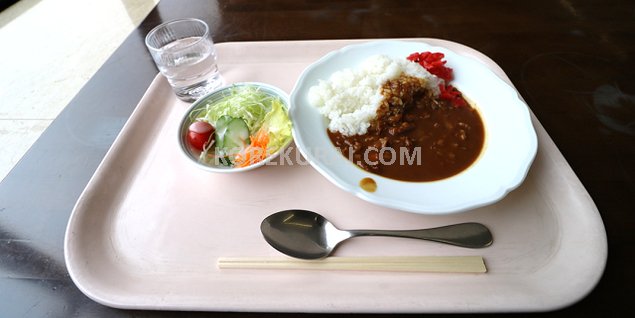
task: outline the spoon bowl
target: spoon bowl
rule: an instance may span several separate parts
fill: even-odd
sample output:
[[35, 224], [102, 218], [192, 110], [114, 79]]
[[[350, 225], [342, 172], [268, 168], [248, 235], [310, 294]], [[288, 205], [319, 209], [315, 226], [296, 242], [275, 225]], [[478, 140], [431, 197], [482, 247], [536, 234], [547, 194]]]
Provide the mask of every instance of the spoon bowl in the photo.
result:
[[485, 226], [479, 223], [463, 223], [428, 229], [387, 231], [383, 230], [340, 230], [325, 218], [319, 214], [311, 211], [294, 209], [277, 212], [264, 219], [261, 224], [261, 231], [266, 241], [273, 247], [284, 254], [301, 259], [319, 259], [329, 256], [340, 243], [350, 238], [358, 236], [385, 236], [420, 239], [432, 241], [470, 248], [480, 248], [490, 246], [493, 240], [491, 233]]

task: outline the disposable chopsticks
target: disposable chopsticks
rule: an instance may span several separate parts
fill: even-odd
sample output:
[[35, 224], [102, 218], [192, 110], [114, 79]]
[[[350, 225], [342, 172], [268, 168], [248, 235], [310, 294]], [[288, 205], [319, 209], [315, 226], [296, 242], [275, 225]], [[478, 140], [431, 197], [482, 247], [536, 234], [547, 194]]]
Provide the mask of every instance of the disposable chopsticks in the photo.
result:
[[218, 268], [223, 269], [283, 269], [306, 270], [341, 270], [364, 271], [390, 271], [413, 272], [481, 273], [487, 272], [483, 258], [479, 256], [404, 256], [402, 257], [330, 257], [320, 260], [302, 260], [290, 258], [250, 257], [222, 257], [218, 259]]

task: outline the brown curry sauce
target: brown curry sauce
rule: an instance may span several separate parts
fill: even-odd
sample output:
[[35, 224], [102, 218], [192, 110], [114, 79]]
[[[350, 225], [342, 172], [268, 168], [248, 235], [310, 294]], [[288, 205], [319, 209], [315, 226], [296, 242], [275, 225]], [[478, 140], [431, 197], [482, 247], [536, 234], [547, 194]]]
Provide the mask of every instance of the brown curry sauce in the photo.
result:
[[362, 169], [388, 178], [405, 181], [433, 181], [447, 178], [457, 174], [469, 167], [478, 157], [483, 147], [485, 136], [483, 123], [477, 110], [470, 106], [457, 107], [445, 100], [435, 98], [426, 86], [424, 81], [415, 77], [403, 76], [397, 79], [389, 81], [382, 86], [382, 94], [384, 98], [377, 111], [377, 118], [373, 120], [366, 134], [349, 136], [327, 130], [329, 138], [342, 154]]

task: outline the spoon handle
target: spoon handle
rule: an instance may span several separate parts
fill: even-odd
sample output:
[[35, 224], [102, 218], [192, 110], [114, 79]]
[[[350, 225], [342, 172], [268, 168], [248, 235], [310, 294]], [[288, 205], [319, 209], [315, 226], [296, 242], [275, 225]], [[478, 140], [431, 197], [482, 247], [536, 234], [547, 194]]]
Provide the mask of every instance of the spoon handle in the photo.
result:
[[489, 246], [493, 243], [493, 238], [488, 228], [481, 224], [472, 222], [468, 223], [463, 223], [428, 229], [412, 230], [354, 230], [348, 231], [352, 237], [357, 236], [384, 236], [419, 239], [432, 241], [470, 248], [480, 248]]

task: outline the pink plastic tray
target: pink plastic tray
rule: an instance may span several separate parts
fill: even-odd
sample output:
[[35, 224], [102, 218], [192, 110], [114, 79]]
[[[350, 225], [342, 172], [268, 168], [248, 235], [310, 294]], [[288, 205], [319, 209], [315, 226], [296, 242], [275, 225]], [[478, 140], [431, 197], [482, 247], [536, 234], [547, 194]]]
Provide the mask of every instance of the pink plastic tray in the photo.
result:
[[[68, 223], [65, 245], [66, 262], [72, 279], [86, 295], [105, 305], [122, 308], [226, 311], [335, 312], [480, 312], [553, 310], [576, 302], [593, 289], [604, 269], [607, 253], [606, 235], [597, 209], [581, 183], [538, 121], [532, 118], [539, 140], [538, 154], [525, 182], [497, 204], [460, 214], [445, 216], [424, 216], [375, 206], [337, 188], [307, 165], [268, 166], [238, 175], [212, 174], [196, 168], [178, 151], [177, 126], [188, 105], [176, 99], [163, 77], [157, 76], [80, 197]], [[262, 219], [274, 211], [300, 207], [320, 212], [343, 228], [382, 228], [399, 229], [422, 228], [467, 221], [483, 222], [493, 231], [495, 243], [487, 249], [473, 250], [424, 241], [371, 237], [351, 240], [336, 251], [339, 256], [444, 255], [483, 255], [488, 268], [487, 274], [419, 273], [286, 270], [220, 270], [215, 266], [218, 257], [259, 256], [281, 256], [260, 237], [259, 226]], [[305, 67], [329, 51], [360, 41], [301, 41], [297, 42], [250, 42], [217, 44], [220, 70], [227, 82], [250, 81], [266, 82], [290, 92], [298, 76]], [[508, 82], [507, 76], [493, 61], [476, 51], [456, 43], [432, 39], [416, 39], [438, 46], [443, 46], [482, 62]]]

